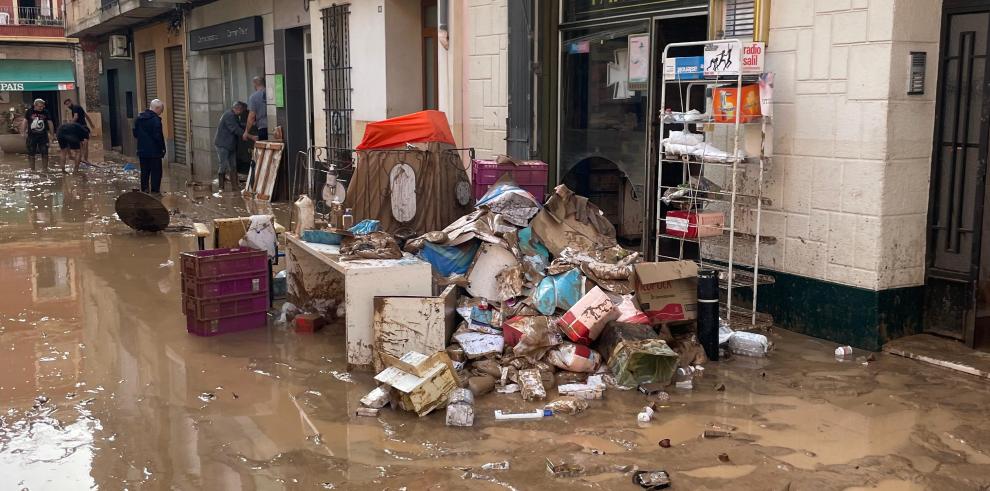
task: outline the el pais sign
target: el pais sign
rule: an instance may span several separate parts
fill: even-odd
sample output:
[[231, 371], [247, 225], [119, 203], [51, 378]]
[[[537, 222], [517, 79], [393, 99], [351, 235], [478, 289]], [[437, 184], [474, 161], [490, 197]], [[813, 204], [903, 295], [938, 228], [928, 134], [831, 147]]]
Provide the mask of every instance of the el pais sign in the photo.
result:
[[194, 30], [189, 32], [189, 50], [195, 51], [211, 49], [263, 41], [262, 17], [254, 16]]

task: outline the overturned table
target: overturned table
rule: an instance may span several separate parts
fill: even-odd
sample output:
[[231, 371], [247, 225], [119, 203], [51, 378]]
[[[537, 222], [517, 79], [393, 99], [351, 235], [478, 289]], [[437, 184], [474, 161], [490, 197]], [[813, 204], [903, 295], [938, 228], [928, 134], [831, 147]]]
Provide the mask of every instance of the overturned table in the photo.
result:
[[292, 234], [286, 234], [286, 269], [288, 297], [290, 301], [306, 311], [317, 311], [329, 319], [335, 317], [341, 305], [345, 319], [347, 361], [350, 366], [370, 368], [372, 361], [374, 296], [429, 296], [433, 294], [431, 264], [406, 253], [403, 258], [394, 260], [370, 259], [340, 261], [339, 246], [306, 242]]

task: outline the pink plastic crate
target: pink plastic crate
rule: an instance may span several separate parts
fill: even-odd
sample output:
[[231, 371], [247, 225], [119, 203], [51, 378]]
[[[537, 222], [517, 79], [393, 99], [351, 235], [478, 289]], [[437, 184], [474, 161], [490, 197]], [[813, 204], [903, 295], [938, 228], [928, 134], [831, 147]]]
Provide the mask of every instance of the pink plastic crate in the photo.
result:
[[199, 299], [184, 295], [184, 310], [187, 316], [192, 316], [197, 320], [203, 321], [234, 317], [262, 312], [267, 312], [269, 304], [269, 298], [266, 292], [214, 299]]
[[516, 164], [499, 164], [495, 161], [485, 160], [472, 160], [472, 177], [475, 199], [480, 199], [495, 182], [505, 174], [510, 174], [518, 186], [529, 192], [540, 202], [545, 201], [548, 178], [548, 165], [541, 161], [522, 161]]
[[247, 248], [232, 248], [228, 249], [215, 249], [181, 253], [181, 260], [182, 272], [185, 277], [199, 281], [263, 271], [268, 272], [268, 257], [265, 251]]
[[203, 321], [196, 320], [194, 316], [187, 316], [187, 331], [192, 334], [200, 336], [212, 336], [264, 327], [267, 323], [267, 312], [261, 312], [259, 313], [246, 314], [239, 316], [213, 320]]
[[182, 283], [182, 294], [199, 299], [207, 299], [224, 297], [236, 295], [265, 292], [269, 291], [269, 282], [268, 271], [257, 272], [215, 280], [197, 280], [191, 277], [183, 276]]

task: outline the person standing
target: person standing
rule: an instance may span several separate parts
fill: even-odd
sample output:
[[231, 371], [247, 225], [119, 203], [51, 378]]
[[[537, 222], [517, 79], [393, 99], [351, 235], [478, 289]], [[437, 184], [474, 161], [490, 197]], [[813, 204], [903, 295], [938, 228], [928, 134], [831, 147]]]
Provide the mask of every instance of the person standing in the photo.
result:
[[134, 124], [133, 134], [137, 141], [137, 153], [139, 158], [141, 174], [141, 191], [147, 193], [160, 193], [160, 185], [162, 177], [162, 160], [166, 153], [166, 149], [162, 126], [161, 115], [164, 110], [164, 103], [157, 98], [150, 102], [148, 109], [140, 113]]
[[81, 126], [85, 132], [85, 137], [80, 143], [81, 149], [81, 153], [80, 157], [82, 162], [89, 164], [89, 159], [88, 148], [91, 129], [95, 125], [85, 109], [80, 104], [75, 104], [71, 98], [64, 100], [64, 106], [72, 113], [71, 121]]
[[40, 155], [44, 169], [47, 173], [49, 162], [49, 146], [54, 137], [54, 128], [50, 117], [45, 107], [45, 101], [39, 98], [34, 100], [31, 108], [26, 112], [21, 131], [26, 136], [28, 157], [32, 171], [36, 170], [36, 157]]
[[[259, 141], [264, 141], [268, 140], [267, 110], [266, 93], [266, 83], [264, 77], [254, 77], [252, 82], [255, 92], [248, 98], [248, 107], [249, 111], [247, 123], [242, 137], [244, 141], [250, 140]], [[257, 136], [250, 135], [251, 128], [257, 128]]]
[[59, 125], [57, 133], [57, 138], [61, 153], [61, 163], [62, 173], [66, 172], [65, 168], [70, 159], [74, 160], [73, 172], [78, 173], [81, 159], [81, 147], [82, 143], [89, 136], [89, 132], [84, 126], [72, 121]]
[[248, 106], [244, 102], [238, 101], [233, 106], [231, 110], [224, 113], [219, 122], [215, 136], [214, 143], [219, 160], [219, 188], [222, 192], [225, 187], [225, 178], [230, 180], [233, 191], [239, 191], [239, 186], [237, 168], [237, 154], [239, 137], [243, 136], [246, 127], [240, 124], [240, 116]]

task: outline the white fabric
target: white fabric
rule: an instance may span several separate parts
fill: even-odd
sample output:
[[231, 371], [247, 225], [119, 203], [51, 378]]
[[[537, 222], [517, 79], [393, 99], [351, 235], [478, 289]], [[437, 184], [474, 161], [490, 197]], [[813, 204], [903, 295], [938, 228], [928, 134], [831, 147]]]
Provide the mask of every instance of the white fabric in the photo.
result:
[[261, 250], [265, 250], [270, 258], [276, 257], [276, 233], [273, 225], [273, 221], [271, 215], [254, 215], [250, 217], [250, 225], [244, 237], [239, 241], [239, 245], [243, 247], [249, 247]]

